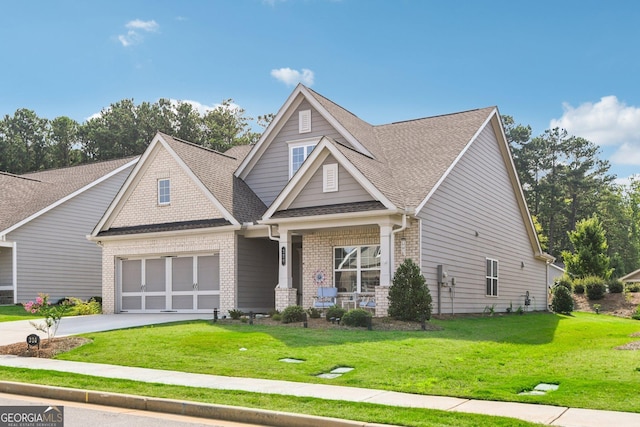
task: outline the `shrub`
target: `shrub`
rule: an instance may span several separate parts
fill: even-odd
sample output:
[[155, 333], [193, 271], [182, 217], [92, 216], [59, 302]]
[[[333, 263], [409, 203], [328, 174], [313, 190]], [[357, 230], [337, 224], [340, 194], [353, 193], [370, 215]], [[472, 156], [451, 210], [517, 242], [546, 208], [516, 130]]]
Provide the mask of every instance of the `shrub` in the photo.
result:
[[640, 283], [627, 283], [626, 286], [626, 288], [628, 292], [640, 292]]
[[84, 301], [78, 298], [69, 298], [71, 305], [69, 312], [69, 315], [85, 315], [102, 314], [102, 307], [100, 303], [94, 300]]
[[94, 296], [89, 299], [89, 302], [95, 302], [93, 301], [100, 303], [101, 305], [103, 300], [101, 296]]
[[231, 309], [233, 310], [229, 310], [229, 315], [231, 319], [235, 320], [239, 320], [244, 314], [241, 310], [235, 309]]
[[321, 311], [316, 308], [312, 307], [311, 306], [308, 310], [307, 308], [307, 312], [310, 318], [320, 318], [321, 316]]
[[274, 313], [271, 317], [274, 321], [280, 321], [282, 320], [282, 316], [281, 313], [277, 312], [278, 313]]
[[622, 293], [624, 289], [624, 285], [623, 282], [618, 279], [609, 279], [607, 283], [607, 287], [610, 293]]
[[557, 286], [554, 290], [551, 306], [552, 310], [557, 313], [561, 313], [568, 314], [573, 311], [574, 303], [571, 295], [569, 290], [564, 286]]
[[343, 323], [348, 326], [365, 327], [368, 325], [368, 321], [372, 316], [370, 312], [364, 309], [358, 309], [360, 308], [348, 311], [342, 318]]
[[44, 323], [37, 323], [30, 320], [30, 324], [37, 330], [46, 332], [49, 340], [54, 338], [62, 318], [68, 310], [69, 304], [66, 298], [62, 300], [66, 300], [53, 306], [49, 301], [49, 295], [47, 294], [40, 293], [35, 301], [30, 301], [23, 305], [26, 311], [33, 314], [38, 313], [44, 317]]
[[329, 321], [333, 318], [342, 318], [345, 314], [346, 312], [347, 311], [334, 305], [328, 308], [326, 314], [326, 320]]
[[577, 294], [584, 294], [585, 292], [585, 288], [583, 284], [578, 282], [574, 284], [574, 293]]
[[574, 284], [570, 276], [566, 275], [564, 275], [558, 279], [555, 283], [555, 286], [563, 286], [567, 288], [570, 292], [574, 290]]
[[588, 276], [584, 278], [576, 280], [583, 284], [588, 298], [590, 300], [598, 300], [603, 298], [606, 292], [606, 287], [605, 280], [599, 277], [595, 276]]
[[423, 319], [429, 320], [431, 316], [431, 307], [432, 299], [424, 277], [421, 273], [419, 267], [410, 259], [406, 259], [398, 268], [393, 278], [392, 284], [389, 290], [389, 307], [388, 312], [389, 316], [400, 320], [419, 321]]
[[632, 316], [632, 318], [636, 320], [640, 320], [640, 304], [636, 309], [635, 313]]
[[306, 313], [303, 307], [297, 305], [293, 305], [285, 308], [281, 314], [281, 318], [283, 323], [289, 323], [300, 322], [305, 321]]

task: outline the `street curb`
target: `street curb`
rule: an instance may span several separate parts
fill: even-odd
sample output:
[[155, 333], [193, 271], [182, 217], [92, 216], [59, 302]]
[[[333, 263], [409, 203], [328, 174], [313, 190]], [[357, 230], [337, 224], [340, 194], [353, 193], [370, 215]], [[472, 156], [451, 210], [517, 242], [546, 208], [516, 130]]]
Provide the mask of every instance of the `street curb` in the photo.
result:
[[195, 417], [279, 427], [383, 427], [379, 424], [333, 418], [240, 407], [141, 396], [40, 385], [6, 381], [0, 381], [0, 392], [10, 394], [20, 395], [115, 407], [145, 411], [165, 413]]

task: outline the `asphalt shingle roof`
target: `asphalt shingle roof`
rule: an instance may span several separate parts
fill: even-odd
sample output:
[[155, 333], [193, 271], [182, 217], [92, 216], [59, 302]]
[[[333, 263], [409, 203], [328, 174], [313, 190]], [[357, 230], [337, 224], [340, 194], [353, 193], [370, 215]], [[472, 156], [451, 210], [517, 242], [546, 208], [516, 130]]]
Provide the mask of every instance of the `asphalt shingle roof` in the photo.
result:
[[130, 157], [109, 161], [99, 162], [64, 168], [47, 170], [20, 175], [16, 175], [0, 172], [0, 232], [14, 225], [79, 190], [136, 158]]

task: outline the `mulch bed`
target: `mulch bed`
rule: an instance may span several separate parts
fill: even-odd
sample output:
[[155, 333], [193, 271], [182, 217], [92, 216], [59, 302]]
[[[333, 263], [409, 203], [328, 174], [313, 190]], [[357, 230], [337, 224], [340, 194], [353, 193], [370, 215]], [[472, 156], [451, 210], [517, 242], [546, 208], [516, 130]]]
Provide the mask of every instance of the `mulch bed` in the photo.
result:
[[0, 354], [9, 355], [13, 355], [23, 357], [28, 357], [51, 358], [57, 354], [69, 351], [92, 341], [81, 337], [62, 337], [60, 338], [55, 338], [51, 340], [45, 339], [41, 341], [39, 349], [37, 346], [29, 346], [26, 342], [22, 342], [0, 347]]

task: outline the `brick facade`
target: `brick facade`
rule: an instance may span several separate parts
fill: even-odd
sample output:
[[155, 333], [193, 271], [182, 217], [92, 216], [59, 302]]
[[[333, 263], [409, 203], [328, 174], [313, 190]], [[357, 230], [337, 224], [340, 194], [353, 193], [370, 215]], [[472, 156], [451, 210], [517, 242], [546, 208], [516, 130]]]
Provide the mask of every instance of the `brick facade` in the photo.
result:
[[282, 311], [289, 306], [296, 305], [297, 297], [297, 288], [280, 288], [276, 287], [275, 290], [275, 300], [276, 310]]
[[[158, 145], [156, 155], [142, 175], [135, 188], [122, 208], [117, 214], [111, 228], [124, 227], [140, 225], [157, 224], [215, 218], [222, 218], [223, 216], [183, 169], [167, 151], [164, 147]], [[171, 202], [167, 205], [158, 205], [157, 185], [158, 179], [170, 178], [170, 194]]]

